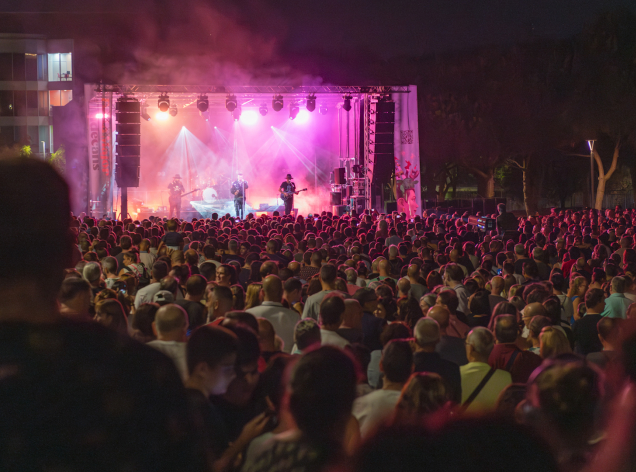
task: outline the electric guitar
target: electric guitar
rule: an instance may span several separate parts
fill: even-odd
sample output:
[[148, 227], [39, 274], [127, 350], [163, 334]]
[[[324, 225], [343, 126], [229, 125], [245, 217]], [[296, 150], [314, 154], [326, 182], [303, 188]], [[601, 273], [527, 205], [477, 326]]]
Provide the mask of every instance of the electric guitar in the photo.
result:
[[169, 197], [169, 201], [170, 205], [177, 205], [181, 202], [181, 198], [200, 190], [201, 189], [197, 188], [187, 193], [170, 195]]
[[303, 188], [305, 189], [298, 190], [294, 192], [283, 192], [280, 194], [280, 198], [284, 201], [286, 201], [293, 197], [294, 194], [298, 194], [301, 192], [309, 190], [307, 188]]

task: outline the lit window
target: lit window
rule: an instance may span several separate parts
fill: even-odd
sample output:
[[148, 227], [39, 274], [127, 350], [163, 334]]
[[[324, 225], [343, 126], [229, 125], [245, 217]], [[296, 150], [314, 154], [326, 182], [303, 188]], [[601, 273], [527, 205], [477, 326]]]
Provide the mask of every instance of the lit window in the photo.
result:
[[53, 90], [49, 92], [49, 100], [50, 106], [65, 106], [68, 102], [72, 100], [72, 90]]
[[50, 82], [67, 81], [72, 81], [72, 53], [55, 53], [53, 54], [48, 54], [48, 79]]

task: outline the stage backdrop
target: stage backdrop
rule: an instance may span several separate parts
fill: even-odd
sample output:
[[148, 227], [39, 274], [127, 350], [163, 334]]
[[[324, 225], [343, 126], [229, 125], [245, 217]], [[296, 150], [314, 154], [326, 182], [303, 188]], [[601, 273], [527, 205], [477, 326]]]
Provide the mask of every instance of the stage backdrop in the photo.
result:
[[85, 88], [85, 92], [88, 122], [89, 166], [89, 192], [89, 213], [96, 217], [101, 217], [107, 213], [109, 217], [113, 204], [112, 198], [114, 181], [112, 159], [112, 137], [113, 133], [112, 124], [112, 92], [101, 94], [97, 103], [91, 99], [95, 94], [91, 85], [87, 84]]
[[408, 220], [416, 215], [421, 215], [421, 185], [419, 143], [418, 130], [417, 87], [412, 84], [409, 88], [410, 93], [397, 93], [392, 95], [396, 105], [395, 114], [395, 170], [394, 193], [397, 203], [398, 211], [406, 213]]

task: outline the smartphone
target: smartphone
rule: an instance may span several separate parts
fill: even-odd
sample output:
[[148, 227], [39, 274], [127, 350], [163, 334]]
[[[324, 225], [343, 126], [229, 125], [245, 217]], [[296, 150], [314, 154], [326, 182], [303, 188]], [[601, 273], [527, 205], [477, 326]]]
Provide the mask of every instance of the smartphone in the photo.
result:
[[502, 275], [502, 270], [501, 268], [497, 270], [497, 275], [500, 276]]

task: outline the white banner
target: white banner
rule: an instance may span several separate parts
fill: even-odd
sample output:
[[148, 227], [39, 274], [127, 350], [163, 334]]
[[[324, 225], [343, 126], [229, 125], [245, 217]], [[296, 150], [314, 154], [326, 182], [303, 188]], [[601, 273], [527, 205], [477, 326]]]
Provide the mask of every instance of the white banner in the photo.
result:
[[419, 150], [417, 86], [411, 85], [409, 89], [410, 93], [397, 93], [392, 95], [396, 105], [395, 112], [395, 175], [394, 194], [399, 212], [404, 212], [409, 219], [422, 214], [421, 199], [420, 156]]

